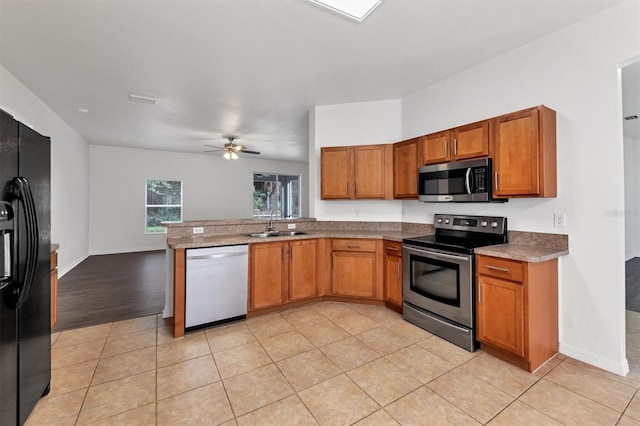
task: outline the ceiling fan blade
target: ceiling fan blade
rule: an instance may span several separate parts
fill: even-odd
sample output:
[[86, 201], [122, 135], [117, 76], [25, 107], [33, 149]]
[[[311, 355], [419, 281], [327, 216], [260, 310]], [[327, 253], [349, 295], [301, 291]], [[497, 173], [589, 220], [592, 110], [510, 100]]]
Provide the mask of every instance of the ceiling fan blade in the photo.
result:
[[243, 149], [241, 152], [244, 154], [253, 154], [258, 155], [261, 153], [257, 151]]
[[206, 147], [213, 148], [219, 150], [223, 150], [226, 148], [216, 146], [212, 146], [212, 145], [205, 144]]

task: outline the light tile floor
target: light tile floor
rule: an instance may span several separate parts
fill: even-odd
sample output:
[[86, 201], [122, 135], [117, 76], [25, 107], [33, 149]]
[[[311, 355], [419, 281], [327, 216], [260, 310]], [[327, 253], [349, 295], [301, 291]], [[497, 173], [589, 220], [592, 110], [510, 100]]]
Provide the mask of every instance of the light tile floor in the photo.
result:
[[640, 425], [640, 313], [627, 312], [627, 337], [631, 372], [624, 378], [559, 355], [532, 375], [480, 351], [470, 353], [402, 320], [401, 316], [380, 306], [325, 302], [192, 333], [181, 339], [172, 339], [171, 330], [160, 318], [152, 316], [52, 334], [52, 379], [50, 395], [41, 399], [28, 420], [27, 425], [250, 425], [329, 424], [394, 425], [486, 424], [495, 425]]

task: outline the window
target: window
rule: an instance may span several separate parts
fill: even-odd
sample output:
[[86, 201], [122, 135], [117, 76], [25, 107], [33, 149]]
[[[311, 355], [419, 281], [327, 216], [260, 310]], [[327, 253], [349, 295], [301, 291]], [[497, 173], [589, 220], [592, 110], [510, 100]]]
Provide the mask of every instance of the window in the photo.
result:
[[182, 181], [158, 180], [148, 179], [146, 182], [146, 222], [145, 233], [163, 233], [167, 231], [161, 224], [163, 222], [182, 222]]
[[253, 212], [253, 218], [268, 218], [274, 211], [274, 217], [291, 218], [296, 218], [300, 216], [300, 201], [299, 187], [300, 175], [286, 175], [271, 173], [254, 173]]

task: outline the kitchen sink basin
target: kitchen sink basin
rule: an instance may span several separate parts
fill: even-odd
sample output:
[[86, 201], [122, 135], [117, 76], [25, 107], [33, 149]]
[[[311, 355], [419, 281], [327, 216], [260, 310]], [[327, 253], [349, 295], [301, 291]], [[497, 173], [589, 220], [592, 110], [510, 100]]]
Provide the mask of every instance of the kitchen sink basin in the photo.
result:
[[306, 233], [307, 232], [299, 231], [281, 231], [277, 233], [281, 236], [288, 236], [305, 235]]
[[277, 236], [280, 235], [276, 232], [259, 232], [257, 233], [253, 233], [247, 234], [248, 236], [256, 238], [264, 238]]
[[288, 236], [305, 235], [307, 232], [299, 231], [264, 231], [266, 232], [251, 233], [246, 235], [255, 238], [264, 238], [282, 236]]

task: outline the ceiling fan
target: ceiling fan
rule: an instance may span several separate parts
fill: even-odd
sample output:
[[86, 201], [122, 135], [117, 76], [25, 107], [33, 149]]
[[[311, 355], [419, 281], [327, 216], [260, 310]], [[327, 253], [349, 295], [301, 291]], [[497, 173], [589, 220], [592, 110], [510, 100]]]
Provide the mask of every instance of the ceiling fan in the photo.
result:
[[231, 135], [224, 137], [229, 141], [223, 145], [225, 147], [221, 147], [210, 145], [205, 144], [206, 148], [207, 147], [213, 148], [213, 150], [206, 150], [203, 152], [213, 152], [222, 151], [225, 153], [223, 155], [225, 159], [237, 159], [239, 153], [246, 154], [250, 154], [259, 155], [261, 152], [246, 149], [246, 147], [233, 143], [238, 137]]

